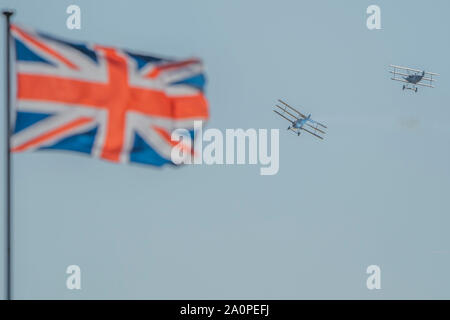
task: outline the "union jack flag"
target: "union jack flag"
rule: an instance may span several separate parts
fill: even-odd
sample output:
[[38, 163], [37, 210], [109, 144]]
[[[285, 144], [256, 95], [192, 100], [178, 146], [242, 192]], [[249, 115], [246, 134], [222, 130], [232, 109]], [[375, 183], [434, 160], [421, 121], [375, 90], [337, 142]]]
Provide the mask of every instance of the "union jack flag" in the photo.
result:
[[171, 141], [171, 131], [180, 128], [188, 129], [193, 134], [194, 121], [208, 119], [208, 107], [203, 91], [205, 80], [202, 63], [197, 59], [175, 60], [133, 53], [129, 51], [105, 46], [68, 42], [40, 32], [27, 30], [12, 24], [11, 31], [15, 46], [17, 85], [16, 120], [11, 142], [13, 152], [55, 149], [75, 151], [114, 162], [135, 162], [159, 166], [171, 162], [170, 157], [172, 148], [177, 142]]

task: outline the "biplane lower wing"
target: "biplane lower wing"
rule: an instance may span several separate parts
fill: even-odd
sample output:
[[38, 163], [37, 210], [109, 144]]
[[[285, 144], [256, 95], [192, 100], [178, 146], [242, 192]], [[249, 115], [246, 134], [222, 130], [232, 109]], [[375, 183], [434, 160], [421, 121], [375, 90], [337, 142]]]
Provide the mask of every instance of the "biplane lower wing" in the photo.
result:
[[299, 128], [302, 130], [308, 132], [308, 133], [317, 137], [323, 140], [323, 137], [320, 136], [315, 133], [312, 132], [302, 127], [303, 128]]
[[434, 88], [434, 86], [422, 83], [419, 82], [415, 84], [402, 79], [395, 78], [391, 78], [391, 80], [393, 80], [406, 83], [413, 85], [418, 85], [427, 87]]
[[306, 124], [306, 125], [319, 132], [323, 134], [327, 134], [325, 132], [320, 129], [309, 124]]
[[[388, 71], [393, 74], [395, 75], [393, 76], [397, 75], [404, 76], [406, 77], [411, 75], [410, 74], [400, 73], [401, 72]], [[430, 77], [431, 78], [425, 77], [424, 77], [420, 80], [423, 81], [437, 81], [437, 80]], [[427, 74], [426, 72], [425, 74]]]
[[313, 120], [312, 122], [318, 125], [319, 126], [323, 127], [323, 128], [327, 129], [327, 126], [324, 125], [320, 123]]

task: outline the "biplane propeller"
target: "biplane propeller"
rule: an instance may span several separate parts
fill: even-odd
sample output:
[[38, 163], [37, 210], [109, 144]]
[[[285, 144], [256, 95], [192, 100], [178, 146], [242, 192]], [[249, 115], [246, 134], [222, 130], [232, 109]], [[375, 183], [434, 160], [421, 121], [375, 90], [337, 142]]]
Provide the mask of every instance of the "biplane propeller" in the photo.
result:
[[410, 68], [393, 65], [388, 66], [393, 69], [388, 71], [393, 75], [392, 80], [398, 81], [407, 83], [403, 85], [403, 90], [407, 89], [415, 92], [419, 91], [417, 86], [422, 86], [427, 87], [434, 88], [433, 83], [437, 79], [433, 79], [433, 76], [437, 76], [440, 74]]
[[276, 110], [272, 110], [292, 124], [286, 130], [291, 130], [299, 136], [303, 130], [304, 131], [322, 140], [325, 133], [326, 126], [316, 121], [311, 119], [311, 113], [307, 116], [303, 114], [283, 101], [279, 99], [278, 101], [283, 105], [283, 107], [277, 104], [276, 103], [276, 107], [281, 111]]

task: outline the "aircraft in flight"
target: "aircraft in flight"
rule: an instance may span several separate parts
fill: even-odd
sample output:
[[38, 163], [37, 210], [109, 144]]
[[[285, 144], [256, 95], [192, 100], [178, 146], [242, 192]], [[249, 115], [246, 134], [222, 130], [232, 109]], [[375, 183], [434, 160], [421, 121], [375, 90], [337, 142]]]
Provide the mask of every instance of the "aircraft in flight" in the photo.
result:
[[[407, 83], [403, 85], [403, 90], [407, 89], [415, 92], [419, 91], [418, 90], [417, 86], [423, 86], [427, 87], [434, 88], [433, 83], [437, 79], [433, 79], [433, 76], [437, 76], [440, 74], [410, 68], [393, 65], [390, 65], [391, 70], [389, 72], [393, 74], [392, 80], [398, 81]], [[427, 81], [429, 83], [423, 83]]]
[[280, 109], [280, 111], [274, 109], [273, 111], [291, 123], [287, 129], [292, 131], [299, 136], [303, 130], [304, 131], [318, 138], [323, 139], [323, 136], [325, 133], [326, 126], [312, 119], [311, 118], [311, 113], [307, 116], [303, 114], [283, 101], [279, 99], [279, 102], [285, 106], [283, 108], [277, 104], [276, 107]]

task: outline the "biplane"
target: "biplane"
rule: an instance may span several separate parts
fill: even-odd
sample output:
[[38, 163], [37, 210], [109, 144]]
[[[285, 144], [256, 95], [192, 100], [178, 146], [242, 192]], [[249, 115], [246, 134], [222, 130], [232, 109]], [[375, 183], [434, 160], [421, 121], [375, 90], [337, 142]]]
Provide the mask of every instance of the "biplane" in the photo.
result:
[[422, 86], [427, 87], [434, 88], [433, 83], [437, 79], [433, 79], [433, 76], [438, 76], [439, 74], [405, 67], [390, 65], [391, 70], [388, 71], [393, 74], [392, 80], [398, 81], [407, 83], [403, 85], [403, 90], [407, 89], [415, 92], [419, 91], [417, 86]]
[[326, 126], [312, 119], [311, 118], [311, 113], [307, 116], [303, 114], [283, 101], [279, 99], [278, 101], [283, 105], [283, 107], [277, 104], [276, 103], [276, 107], [280, 110], [272, 110], [276, 113], [291, 123], [287, 129], [292, 131], [299, 136], [303, 130], [304, 131], [318, 138], [323, 139], [323, 136], [325, 133]]

